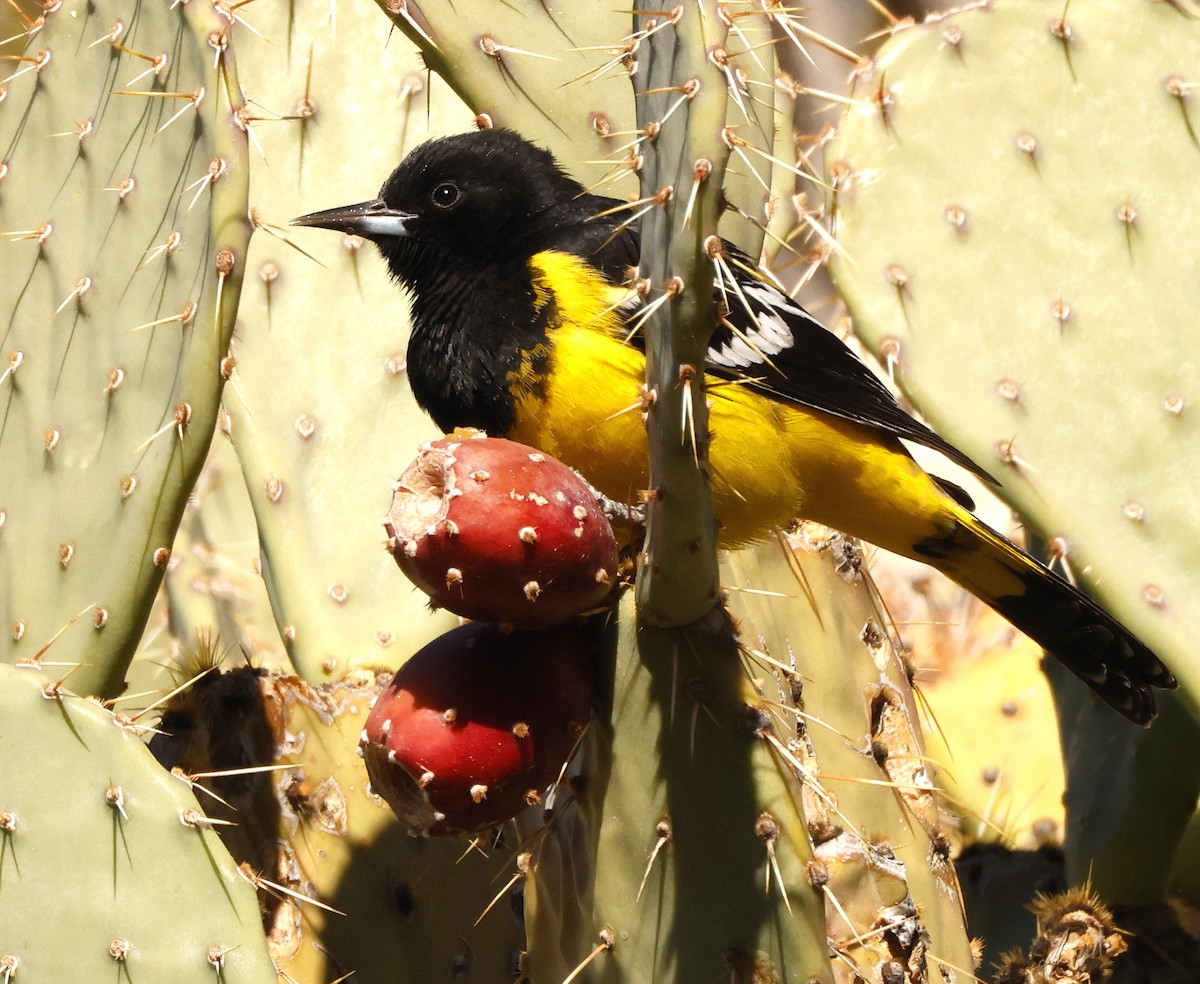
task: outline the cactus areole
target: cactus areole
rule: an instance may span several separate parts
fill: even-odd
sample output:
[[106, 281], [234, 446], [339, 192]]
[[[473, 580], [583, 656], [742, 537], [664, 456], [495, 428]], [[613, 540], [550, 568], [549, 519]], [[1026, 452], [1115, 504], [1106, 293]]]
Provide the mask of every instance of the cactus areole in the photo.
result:
[[373, 790], [387, 802], [415, 836], [471, 833], [508, 820], [540, 800], [542, 791], [560, 775], [589, 718], [594, 674], [582, 627], [566, 626], [534, 632], [504, 632], [495, 626], [474, 622], [442, 635], [413, 656], [399, 671], [371, 709], [360, 743]]
[[393, 503], [385, 523], [390, 547], [402, 571], [437, 604], [461, 616], [521, 628], [536, 628], [556, 624], [603, 604], [616, 578], [618, 553], [614, 535], [592, 489], [570, 468], [534, 449], [502, 438], [442, 439], [425, 445], [395, 485]]

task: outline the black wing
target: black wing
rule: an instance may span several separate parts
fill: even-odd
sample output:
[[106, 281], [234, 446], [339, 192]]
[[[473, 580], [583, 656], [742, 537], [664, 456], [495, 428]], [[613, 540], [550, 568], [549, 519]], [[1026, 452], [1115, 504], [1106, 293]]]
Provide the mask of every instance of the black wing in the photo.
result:
[[749, 273], [756, 266], [737, 248], [727, 243], [725, 268], [733, 273], [735, 282], [719, 273], [715, 286], [716, 301], [728, 313], [714, 331], [708, 352], [709, 371], [718, 376], [737, 380], [759, 392], [875, 428], [934, 449], [991, 484], [999, 484], [993, 476], [908, 413], [898, 403], [885, 386], [845, 344], [773, 284]]

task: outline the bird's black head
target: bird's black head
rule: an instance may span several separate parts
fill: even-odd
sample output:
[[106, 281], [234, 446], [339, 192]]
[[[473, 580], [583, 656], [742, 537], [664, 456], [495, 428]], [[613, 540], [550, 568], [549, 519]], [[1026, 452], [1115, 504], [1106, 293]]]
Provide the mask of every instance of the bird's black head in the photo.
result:
[[419, 291], [426, 279], [456, 271], [477, 271], [488, 265], [522, 261], [542, 249], [556, 227], [555, 207], [572, 202], [584, 189], [561, 171], [552, 155], [509, 130], [490, 130], [435, 139], [414, 149], [384, 182], [378, 199], [296, 218], [292, 223], [353, 232], [376, 243], [394, 276]]

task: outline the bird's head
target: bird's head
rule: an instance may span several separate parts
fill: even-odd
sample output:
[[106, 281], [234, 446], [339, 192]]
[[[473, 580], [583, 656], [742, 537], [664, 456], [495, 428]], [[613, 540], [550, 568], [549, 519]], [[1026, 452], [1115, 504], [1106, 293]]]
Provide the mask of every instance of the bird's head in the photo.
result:
[[444, 137], [415, 148], [383, 183], [378, 199], [309, 214], [293, 219], [293, 225], [322, 227], [356, 234], [376, 243], [395, 278], [417, 287], [426, 274], [444, 273], [448, 269], [479, 269], [479, 265], [525, 259], [539, 251], [555, 225], [554, 207], [577, 197], [583, 189], [560, 169], [552, 155], [509, 130], [490, 130]]

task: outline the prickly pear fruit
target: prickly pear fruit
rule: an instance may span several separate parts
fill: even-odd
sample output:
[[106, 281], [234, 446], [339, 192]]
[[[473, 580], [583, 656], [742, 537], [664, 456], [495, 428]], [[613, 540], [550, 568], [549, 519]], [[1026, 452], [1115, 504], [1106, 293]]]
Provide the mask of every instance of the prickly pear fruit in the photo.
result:
[[571, 469], [535, 449], [505, 439], [480, 437], [465, 439], [445, 439], [427, 443], [396, 484], [392, 507], [384, 523], [397, 564], [436, 604], [464, 617], [530, 629], [556, 624], [600, 605], [610, 592], [616, 576], [618, 554], [614, 535], [592, 489]]
[[443, 634], [407, 661], [375, 703], [362, 734], [361, 745], [373, 791], [384, 798], [413, 834], [436, 835], [473, 832], [508, 820], [539, 800], [541, 791], [554, 780], [569, 757], [589, 718], [594, 673], [583, 630], [570, 625], [534, 632], [504, 632], [494, 625], [472, 623]]

